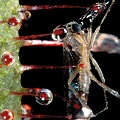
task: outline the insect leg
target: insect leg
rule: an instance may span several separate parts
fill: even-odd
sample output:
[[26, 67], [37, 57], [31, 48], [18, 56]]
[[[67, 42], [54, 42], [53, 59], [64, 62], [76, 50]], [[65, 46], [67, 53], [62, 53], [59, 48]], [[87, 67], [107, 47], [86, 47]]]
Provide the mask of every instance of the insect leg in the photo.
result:
[[[90, 46], [88, 47], [92, 47], [97, 36], [99, 34], [100, 26], [98, 26], [93, 35], [92, 37], [92, 27], [91, 29], [92, 24], [91, 23], [89, 30], [88, 28], [87, 41], [90, 41]], [[92, 62], [92, 63], [95, 67], [100, 77], [103, 84], [105, 84], [105, 79], [101, 70], [98, 64], [94, 58], [93, 58], [91, 53], [89, 51], [89, 56]], [[102, 111], [98, 112], [100, 113], [106, 110], [107, 108], [108, 110], [108, 104], [106, 92], [107, 91], [103, 90], [104, 92], [105, 103], [105, 107]]]
[[[100, 77], [103, 84], [105, 84], [105, 79], [101, 69], [100, 68], [98, 64], [94, 58], [93, 59], [91, 52], [90, 54], [90, 58], [92, 62], [92, 63], [95, 67], [95, 68], [97, 71]], [[105, 109], [104, 110], [108, 109], [108, 103], [107, 98], [106, 91], [104, 90], [105, 104]]]
[[95, 82], [106, 91], [107, 91], [111, 94], [120, 99], [120, 94], [116, 91], [107, 86], [96, 79], [96, 77], [90, 72], [92, 71], [87, 70], [89, 71], [87, 71], [90, 76], [91, 79]]
[[[87, 41], [91, 41], [89, 42], [90, 44], [89, 48], [90, 47], [92, 47], [97, 35], [99, 34], [100, 27], [98, 25], [98, 27], [95, 31], [92, 37], [92, 29], [91, 26], [88, 30], [87, 39]], [[95, 68], [97, 71], [100, 77], [103, 84], [105, 84], [105, 79], [101, 70], [98, 64], [94, 58], [93, 58], [91, 53], [89, 51], [89, 58], [91, 59], [92, 63], [95, 67]], [[108, 104], [106, 92], [107, 91], [103, 90], [104, 92], [105, 104], [105, 108], [98, 113], [99, 115], [102, 111], [103, 112], [108, 109]], [[89, 68], [88, 70], [90, 70]], [[92, 27], [92, 24], [91, 25]]]
[[[93, 36], [91, 37], [89, 48], [90, 49], [93, 47], [94, 43], [94, 42], [96, 38], [99, 33], [101, 26], [102, 25], [110, 10], [115, 1], [116, 0], [112, 0], [112, 1], [107, 10], [102, 20], [101, 21], [100, 25], [98, 25], [98, 26], [93, 34]], [[96, 69], [102, 81], [102, 84], [106, 83], [105, 82], [105, 80], [102, 72], [98, 64], [92, 56], [90, 53], [90, 58], [92, 61], [92, 62]], [[106, 90], [104, 88], [104, 93], [105, 101], [106, 105], [104, 110], [99, 112], [98, 114], [102, 112], [107, 109], [108, 109], [108, 103], [106, 94]], [[105, 2], [104, 0], [103, 4], [104, 6], [104, 2]], [[90, 39], [88, 36], [89, 39], [88, 40]]]
[[[92, 46], [93, 48], [94, 42], [100, 30], [101, 26], [105, 20], [105, 18], [106, 18], [108, 14], [111, 9], [111, 8], [113, 5], [115, 1], [116, 0], [112, 0], [112, 1], [107, 10], [100, 23], [93, 34], [92, 39], [91, 37], [91, 42], [89, 47], [91, 50]], [[103, 3], [103, 5], [104, 5], [104, 4]]]
[[111, 9], [111, 8], [115, 2], [115, 0], [112, 0], [112, 1], [107, 10], [102, 20], [101, 19], [100, 27], [102, 25], [104, 21]]
[[[90, 72], [92, 71], [87, 70], [89, 71], [87, 71], [90, 76], [91, 80], [92, 80], [98, 84], [98, 85], [104, 89], [104, 91], [107, 91], [111, 94], [120, 99], [120, 94], [116, 91], [107, 86], [103, 83], [102, 83], [96, 79], [96, 77]], [[94, 115], [95, 118], [98, 114], [99, 114], [103, 112], [108, 109], [107, 104], [106, 107], [102, 110]], [[106, 95], [106, 94], [105, 93], [105, 95]]]
[[93, 57], [91, 53], [90, 54], [90, 58], [92, 62], [92, 63], [95, 67], [95, 68], [97, 71], [103, 83], [105, 83], [105, 79], [101, 69], [96, 61]]
[[90, 44], [91, 43], [92, 31], [92, 24], [90, 24], [90, 26], [88, 30], [87, 39], [88, 43]]

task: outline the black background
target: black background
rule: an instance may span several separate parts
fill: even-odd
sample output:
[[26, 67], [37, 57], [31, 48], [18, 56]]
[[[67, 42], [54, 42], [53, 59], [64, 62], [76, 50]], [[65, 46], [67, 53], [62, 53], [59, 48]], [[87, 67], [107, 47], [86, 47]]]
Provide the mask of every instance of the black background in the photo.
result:
[[[19, 36], [28, 35], [46, 33], [51, 33], [54, 28], [58, 25], [62, 23], [66, 23], [74, 20], [78, 20], [84, 13], [86, 9], [56, 9], [52, 10], [48, 10], [30, 11], [32, 15], [32, 16], [29, 21], [24, 22], [23, 26], [22, 27], [19, 31]], [[59, 95], [63, 97], [64, 95], [64, 83], [66, 86], [66, 83], [63, 78], [63, 70], [61, 69], [57, 69], [53, 70], [37, 70], [27, 71], [22, 74], [21, 83], [23, 87], [28, 88], [37, 87], [50, 89], [53, 93], [57, 93]], [[61, 47], [21, 47], [20, 52], [20, 60], [21, 64], [26, 64], [31, 65], [29, 64], [44, 65], [63, 65], [63, 51]], [[97, 53], [93, 53], [93, 55], [96, 60], [100, 66], [102, 70], [106, 80], [106, 85], [116, 90], [120, 93], [120, 80], [119, 76], [120, 60], [120, 56], [119, 54]], [[53, 101], [50, 105], [46, 106], [42, 106], [35, 102], [35, 98], [30, 96], [23, 96], [22, 99], [22, 103], [30, 104], [33, 110], [33, 114], [41, 114], [62, 115], [66, 115], [66, 102], [59, 98], [55, 97]], [[119, 17], [120, 5], [120, 1], [118, 0], [117, 0], [112, 8], [112, 9], [103, 24], [101, 28], [101, 33], [107, 33], [115, 35], [119, 37], [120, 39], [120, 32], [119, 27], [120, 29], [120, 22], [119, 24], [120, 19]], [[54, 4], [61, 5], [65, 4], [68, 5], [72, 5], [89, 6], [96, 2], [102, 2], [102, 0], [46, 0], [20, 0], [20, 4], [23, 5], [41, 5]], [[96, 83], [92, 82], [90, 90], [88, 105], [92, 108], [94, 113], [95, 113], [99, 111], [104, 108], [104, 98], [102, 88], [99, 87]], [[92, 119], [94, 120], [114, 120], [118, 117], [119, 120], [119, 116], [120, 100], [107, 92], [108, 99], [109, 105], [109, 109], [95, 118]], [[93, 27], [93, 31], [99, 23], [103, 15], [103, 13], [97, 17], [94, 22]], [[95, 73], [94, 67], [92, 70], [97, 77], [96, 71]], [[46, 39], [51, 39], [51, 37], [47, 37], [49, 38], [43, 38]], [[51, 118], [45, 118], [49, 120]]]

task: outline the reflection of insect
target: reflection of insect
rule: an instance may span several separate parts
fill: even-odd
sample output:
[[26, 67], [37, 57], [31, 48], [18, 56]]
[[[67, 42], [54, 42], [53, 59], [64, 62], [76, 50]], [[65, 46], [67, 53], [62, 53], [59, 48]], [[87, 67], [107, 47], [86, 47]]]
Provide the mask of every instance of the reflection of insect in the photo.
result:
[[[105, 85], [105, 80], [102, 72], [98, 64], [90, 52], [94, 45], [94, 42], [98, 34], [99, 34], [100, 28], [106, 17], [112, 6], [115, 1], [113, 0], [112, 1], [111, 3], [107, 2], [104, 0], [104, 2], [102, 3], [97, 3], [91, 6], [87, 11], [84, 16], [81, 17], [78, 22], [73, 21], [64, 25], [60, 25], [53, 30], [52, 38], [60, 42], [63, 41], [65, 51], [69, 53], [72, 58], [74, 58], [74, 62], [76, 62], [77, 66], [75, 69], [69, 69], [69, 72], [70, 76], [68, 80], [69, 93], [68, 97], [69, 97], [70, 102], [68, 106], [68, 114], [71, 115], [72, 119], [80, 120], [84, 119], [87, 120], [98, 115], [100, 113], [108, 109], [108, 103], [106, 93], [106, 91], [119, 98], [120, 98], [120, 96], [117, 91], [114, 90]], [[102, 87], [104, 91], [104, 93], [106, 105], [104, 109], [94, 115], [92, 110], [91, 110], [87, 104], [87, 97], [88, 97], [91, 80], [92, 80]], [[109, 6], [101, 22], [96, 29], [92, 35], [92, 24], [95, 17], [100, 13], [107, 8], [107, 7], [109, 3]], [[98, 81], [94, 75], [92, 74], [91, 69], [90, 60], [95, 67], [99, 75], [102, 82]]]

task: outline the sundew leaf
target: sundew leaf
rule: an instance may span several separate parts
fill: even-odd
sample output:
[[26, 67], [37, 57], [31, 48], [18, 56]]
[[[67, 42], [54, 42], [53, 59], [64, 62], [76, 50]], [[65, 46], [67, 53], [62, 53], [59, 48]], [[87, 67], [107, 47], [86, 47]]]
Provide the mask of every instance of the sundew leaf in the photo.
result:
[[[19, 70], [21, 63], [20, 65], [19, 58], [19, 50], [21, 46], [22, 45], [20, 41], [13, 41], [12, 39], [13, 37], [17, 37], [19, 36], [18, 31], [19, 29], [16, 27], [12, 27], [14, 28], [9, 27], [8, 23], [3, 23], [1, 24], [0, 25], [0, 54], [1, 58], [0, 59], [0, 63], [2, 66], [0, 68], [0, 112], [1, 114], [4, 109], [9, 109], [13, 111], [14, 115], [14, 119], [17, 120], [21, 120], [21, 117], [17, 115], [20, 113], [21, 113], [21, 97], [19, 96], [11, 95], [10, 92], [13, 91], [21, 91], [22, 89], [21, 82], [20, 84], [21, 74]], [[7, 20], [13, 15], [17, 14], [18, 10], [22, 7], [19, 4], [19, 0], [0, 0], [0, 21]], [[15, 62], [11, 65], [10, 66], [2, 65], [2, 60], [2, 56], [4, 52], [8, 52], [12, 53], [15, 60]]]

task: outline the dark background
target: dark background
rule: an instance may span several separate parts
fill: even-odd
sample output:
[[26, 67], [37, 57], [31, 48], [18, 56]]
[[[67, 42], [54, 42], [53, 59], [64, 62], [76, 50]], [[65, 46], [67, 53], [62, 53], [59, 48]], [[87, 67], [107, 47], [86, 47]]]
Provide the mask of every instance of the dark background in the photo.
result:
[[[30, 11], [32, 15], [32, 16], [28, 21], [24, 22], [23, 26], [22, 27], [19, 31], [19, 36], [46, 33], [51, 33], [54, 28], [58, 25], [62, 23], [66, 23], [75, 20], [77, 21], [84, 13], [86, 9], [56, 9], [52, 10], [48, 10]], [[64, 85], [67, 86], [67, 82], [64, 79], [63, 73], [63, 69], [43, 70], [45, 69], [41, 70], [37, 70], [27, 71], [22, 74], [21, 83], [23, 87], [28, 88], [38, 87], [43, 88], [47, 88], [51, 90], [52, 92], [64, 97]], [[20, 52], [20, 60], [21, 64], [26, 64], [31, 65], [29, 64], [42, 65], [63, 65], [63, 51], [62, 47], [21, 47]], [[119, 76], [120, 60], [120, 56], [119, 54], [97, 53], [93, 53], [93, 55], [96, 60], [100, 66], [106, 79], [106, 85], [112, 88], [120, 93], [120, 80]], [[55, 96], [53, 101], [50, 105], [46, 106], [42, 106], [35, 102], [35, 98], [30, 96], [23, 96], [22, 99], [22, 103], [30, 104], [33, 110], [32, 114], [48, 114], [61, 116], [62, 115], [66, 115], [66, 102], [61, 99]], [[112, 9], [103, 24], [101, 28], [101, 33], [107, 33], [115, 35], [120, 38], [119, 30], [120, 26], [119, 20], [120, 21], [119, 15], [120, 7], [120, 1], [118, 0], [117, 0], [112, 8]], [[102, 2], [102, 0], [46, 0], [20, 0], [20, 4], [23, 5], [43, 5], [52, 4], [61, 5], [65, 4], [68, 5], [72, 5], [89, 6], [96, 2]], [[97, 112], [104, 108], [104, 97], [102, 89], [95, 83], [93, 82], [92, 81], [91, 85], [88, 104], [92, 109], [95, 114]], [[114, 120], [118, 117], [119, 120], [119, 116], [120, 100], [107, 92], [108, 99], [109, 105], [109, 109], [95, 118], [92, 119], [94, 120]], [[103, 13], [97, 17], [94, 22], [93, 27], [93, 31], [99, 23], [104, 13]], [[93, 67], [93, 69], [92, 70], [97, 77], [97, 75]], [[50, 41], [51, 37], [43, 38], [44, 39], [48, 39]], [[45, 118], [49, 120], [51, 119]]]

